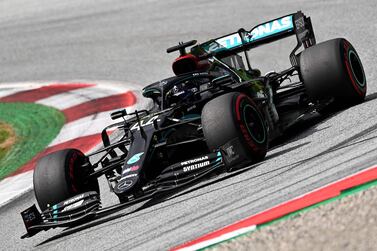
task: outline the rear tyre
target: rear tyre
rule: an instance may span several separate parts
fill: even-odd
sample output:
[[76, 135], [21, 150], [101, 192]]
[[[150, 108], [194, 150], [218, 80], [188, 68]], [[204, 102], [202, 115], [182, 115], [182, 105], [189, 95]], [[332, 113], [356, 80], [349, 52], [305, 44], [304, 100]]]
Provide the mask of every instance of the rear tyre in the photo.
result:
[[81, 151], [74, 149], [67, 149], [55, 152], [48, 155], [39, 160], [35, 169], [33, 177], [34, 189], [35, 195], [39, 206], [42, 211], [51, 206], [78, 194], [89, 191], [96, 191], [99, 193], [98, 179], [89, 180], [85, 178], [90, 172], [89, 167], [81, 167], [86, 161], [86, 157]]
[[320, 99], [329, 97], [334, 98], [337, 104], [347, 106], [359, 103], [363, 101], [365, 97], [367, 89], [366, 79], [363, 67], [360, 59], [354, 47], [344, 38], [338, 38], [323, 42], [303, 50], [300, 56], [300, 73], [308, 95], [314, 99]]
[[251, 162], [257, 162], [263, 160], [266, 154], [268, 146], [268, 135], [267, 128], [264, 119], [255, 103], [247, 95], [236, 92], [231, 92], [218, 97], [208, 102], [204, 107], [202, 113], [202, 126], [207, 145], [211, 151], [219, 148], [229, 142], [235, 139], [239, 139], [247, 159]]

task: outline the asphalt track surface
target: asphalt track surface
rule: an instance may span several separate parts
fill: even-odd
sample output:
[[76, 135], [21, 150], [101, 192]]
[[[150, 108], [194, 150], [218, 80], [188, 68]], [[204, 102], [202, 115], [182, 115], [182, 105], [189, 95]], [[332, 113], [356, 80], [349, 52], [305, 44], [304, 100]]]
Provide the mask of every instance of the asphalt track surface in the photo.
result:
[[[232, 32], [241, 27], [250, 28], [255, 24], [302, 9], [306, 14], [311, 16], [318, 41], [345, 36], [357, 49], [364, 65], [368, 83], [367, 102], [325, 118], [317, 119], [295, 129], [283, 144], [277, 146], [269, 152], [265, 161], [253, 167], [220, 176], [209, 181], [198, 184], [154, 205], [142, 203], [120, 211], [104, 219], [78, 229], [43, 232], [30, 239], [20, 241], [19, 236], [25, 232], [19, 212], [35, 202], [32, 191], [0, 209], [0, 224], [1, 228], [0, 245], [4, 250], [19, 249], [125, 249], [146, 250], [167, 249], [236, 221], [368, 167], [377, 162], [377, 121], [376, 46], [377, 34], [376, 1], [282, 1], [258, 3], [254, 1], [189, 1], [137, 1], [83, 0], [51, 1], [2, 0], [0, 22], [0, 82], [34, 81], [83, 79], [124, 81], [144, 85], [170, 75], [170, 65], [175, 56], [164, 53], [166, 48], [179, 42], [194, 39], [201, 41]], [[252, 54], [252, 62], [264, 72], [271, 70], [281, 70], [289, 65], [287, 56], [294, 43], [290, 40], [259, 48]], [[104, 205], [116, 201], [107, 192], [107, 188], [103, 185]]]

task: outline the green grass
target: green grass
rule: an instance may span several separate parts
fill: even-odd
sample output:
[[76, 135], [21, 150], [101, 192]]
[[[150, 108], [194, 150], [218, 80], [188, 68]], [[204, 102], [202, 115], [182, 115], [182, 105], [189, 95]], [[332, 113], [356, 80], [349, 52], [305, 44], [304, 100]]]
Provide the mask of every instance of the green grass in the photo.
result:
[[[4, 155], [0, 160], [0, 180], [13, 172], [33, 158], [38, 153], [44, 150], [48, 145], [57, 135], [65, 122], [65, 118], [63, 113], [53, 108], [33, 103], [0, 103], [0, 120], [11, 126], [14, 130], [16, 137], [16, 141], [13, 145]], [[0, 143], [2, 137], [7, 137], [3, 132], [3, 136], [0, 136]]]

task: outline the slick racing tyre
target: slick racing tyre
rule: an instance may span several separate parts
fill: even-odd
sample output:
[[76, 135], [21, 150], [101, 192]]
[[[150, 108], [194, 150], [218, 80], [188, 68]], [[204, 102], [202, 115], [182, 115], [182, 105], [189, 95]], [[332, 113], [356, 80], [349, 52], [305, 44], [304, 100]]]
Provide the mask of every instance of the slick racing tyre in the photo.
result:
[[48, 207], [63, 201], [75, 195], [89, 191], [99, 191], [98, 179], [89, 180], [85, 180], [85, 178], [90, 172], [89, 167], [82, 167], [82, 165], [87, 159], [81, 151], [74, 149], [66, 149], [55, 152], [48, 155], [39, 160], [35, 169], [33, 177], [34, 190], [36, 199], [41, 210], [43, 211]]
[[359, 103], [363, 101], [365, 97], [367, 89], [366, 79], [362, 63], [354, 47], [345, 39], [341, 38], [337, 38], [323, 42], [308, 48], [301, 52], [300, 59], [300, 73], [307, 93], [311, 98], [316, 99], [331, 97], [335, 99], [336, 103], [347, 106]]
[[207, 145], [211, 151], [219, 148], [229, 142], [235, 139], [239, 140], [241, 146], [247, 162], [252, 162], [254, 163], [263, 160], [266, 154], [268, 146], [268, 133], [266, 124], [258, 108], [252, 100], [244, 94], [236, 92], [231, 92], [218, 97], [208, 102], [204, 107], [202, 111], [202, 126]]

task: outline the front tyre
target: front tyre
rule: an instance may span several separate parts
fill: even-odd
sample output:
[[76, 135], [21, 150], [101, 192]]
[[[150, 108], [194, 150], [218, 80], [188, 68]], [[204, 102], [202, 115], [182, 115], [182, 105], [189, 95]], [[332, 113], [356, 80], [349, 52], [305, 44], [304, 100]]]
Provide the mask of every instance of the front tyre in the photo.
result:
[[208, 102], [204, 107], [202, 111], [202, 126], [207, 145], [211, 151], [220, 148], [234, 139], [239, 140], [246, 158], [249, 162], [254, 163], [263, 160], [266, 154], [268, 146], [268, 133], [266, 124], [258, 108], [251, 98], [242, 93], [232, 92], [218, 97]]
[[330, 97], [334, 98], [338, 104], [347, 106], [362, 102], [365, 98], [367, 87], [365, 73], [360, 59], [354, 47], [345, 38], [337, 38], [320, 43], [304, 50], [300, 55], [300, 72], [307, 94], [313, 99], [318, 99]]
[[39, 206], [42, 211], [53, 205], [63, 201], [75, 195], [89, 191], [99, 191], [98, 179], [92, 179], [90, 180], [86, 178], [90, 171], [90, 166], [83, 167], [83, 164], [87, 161], [87, 157], [80, 151], [75, 149], [66, 149], [64, 150], [58, 151], [45, 156], [39, 160], [36, 166], [33, 177], [34, 191]]

